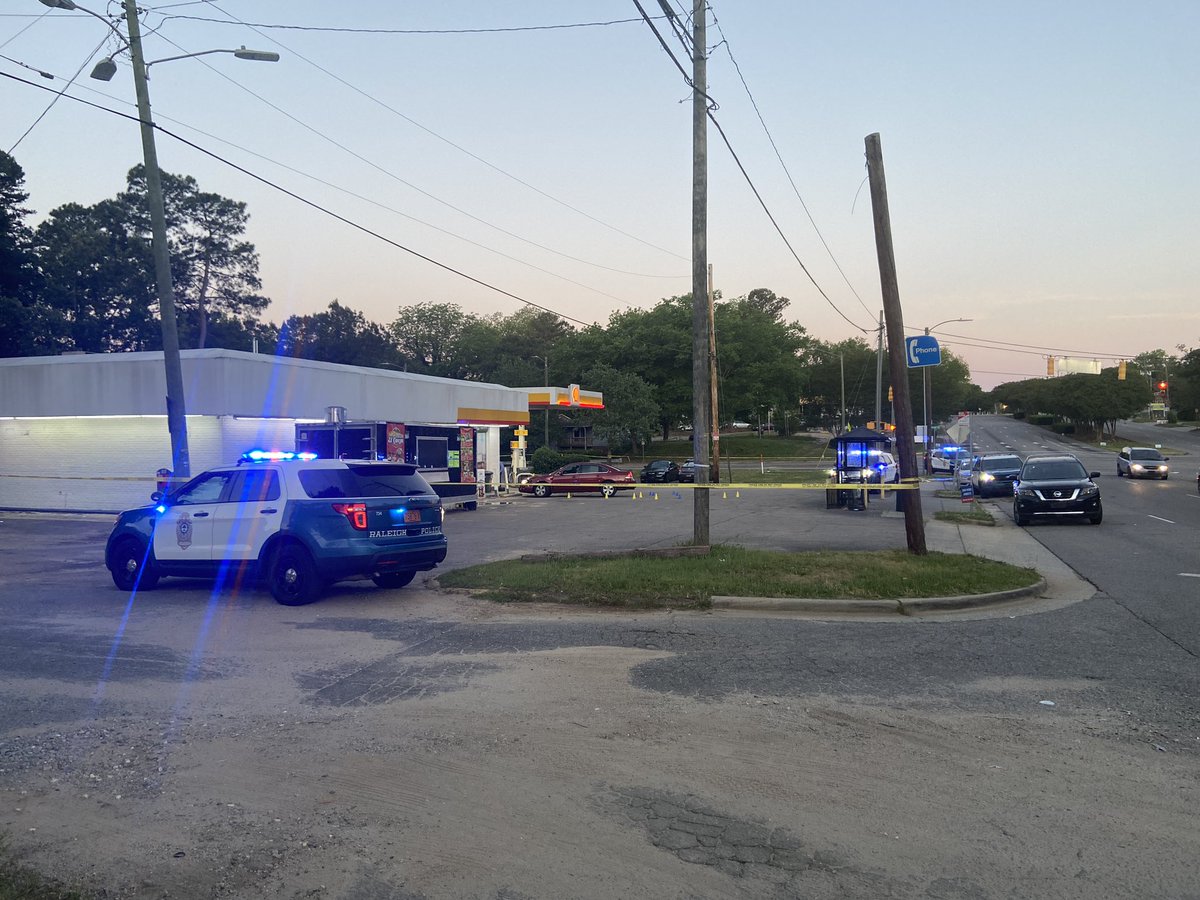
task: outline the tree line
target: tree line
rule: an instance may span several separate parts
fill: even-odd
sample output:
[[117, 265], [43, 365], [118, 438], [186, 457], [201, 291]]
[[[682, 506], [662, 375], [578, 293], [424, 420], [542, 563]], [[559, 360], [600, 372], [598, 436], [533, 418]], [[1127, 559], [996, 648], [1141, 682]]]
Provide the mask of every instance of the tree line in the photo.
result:
[[[691, 421], [692, 317], [690, 294], [663, 298], [651, 306], [614, 312], [606, 323], [577, 328], [550, 312], [530, 307], [509, 314], [475, 315], [452, 302], [418, 301], [399, 306], [392, 321], [379, 323], [333, 298], [323, 312], [290, 317], [277, 324], [264, 318], [271, 302], [262, 292], [257, 253], [245, 234], [249, 216], [245, 204], [203, 190], [192, 177], [162, 173], [181, 348], [250, 349], [255, 341], [279, 355], [522, 387], [573, 383], [605, 393], [606, 410], [553, 416], [551, 438], [563, 428], [588, 425], [617, 449], [667, 434]], [[69, 203], [52, 210], [34, 227], [21, 167], [11, 156], [0, 151], [0, 356], [29, 356], [161, 349], [144, 168], [132, 167], [120, 194], [90, 206]], [[737, 298], [716, 297], [714, 309], [721, 422], [744, 421], [787, 434], [801, 429], [850, 427], [875, 419], [877, 354], [872, 335], [835, 342], [821, 341], [785, 317], [790, 301], [762, 287]], [[1002, 403], [1014, 410], [1051, 414], [1098, 429], [1145, 408], [1154, 397], [1156, 371], [1170, 372], [1172, 408], [1194, 412], [1200, 401], [1200, 350], [1174, 357], [1156, 350], [1131, 364], [1129, 379], [1118, 381], [1114, 372], [1008, 383], [987, 394], [972, 382], [967, 364], [950, 351], [924, 374], [932, 380], [930, 421], [938, 422], [961, 410], [983, 410]], [[907, 370], [915, 420], [924, 421], [922, 372]], [[892, 379], [885, 353], [881, 394], [886, 398]], [[894, 422], [890, 404], [883, 400], [881, 418]], [[531, 443], [541, 444], [541, 430], [534, 426]]]

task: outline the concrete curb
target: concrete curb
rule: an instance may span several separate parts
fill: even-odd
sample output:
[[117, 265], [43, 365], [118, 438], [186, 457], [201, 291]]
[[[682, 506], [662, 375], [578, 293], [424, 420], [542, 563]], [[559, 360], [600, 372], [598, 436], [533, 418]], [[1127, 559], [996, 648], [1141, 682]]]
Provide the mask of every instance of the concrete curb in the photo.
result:
[[1048, 587], [1045, 579], [1039, 579], [1035, 584], [1005, 591], [945, 597], [884, 599], [870, 600], [807, 598], [715, 596], [711, 598], [713, 610], [770, 611], [841, 614], [886, 614], [909, 615], [925, 612], [972, 609], [1008, 603], [1029, 597], [1040, 597]]

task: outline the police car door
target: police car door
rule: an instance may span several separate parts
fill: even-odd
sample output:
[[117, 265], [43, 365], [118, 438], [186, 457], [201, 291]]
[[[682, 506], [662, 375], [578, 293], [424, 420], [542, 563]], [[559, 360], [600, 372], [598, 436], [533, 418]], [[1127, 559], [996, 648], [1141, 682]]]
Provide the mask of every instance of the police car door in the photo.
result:
[[164, 500], [165, 510], [159, 514], [154, 531], [154, 554], [158, 560], [208, 562], [211, 557], [213, 526], [213, 514], [237, 471], [214, 471], [204, 473]]
[[238, 472], [226, 502], [218, 504], [213, 510], [212, 525], [212, 560], [252, 560], [257, 558], [265, 541], [279, 529], [283, 515], [283, 499], [281, 495], [281, 474], [275, 467], [245, 467]]

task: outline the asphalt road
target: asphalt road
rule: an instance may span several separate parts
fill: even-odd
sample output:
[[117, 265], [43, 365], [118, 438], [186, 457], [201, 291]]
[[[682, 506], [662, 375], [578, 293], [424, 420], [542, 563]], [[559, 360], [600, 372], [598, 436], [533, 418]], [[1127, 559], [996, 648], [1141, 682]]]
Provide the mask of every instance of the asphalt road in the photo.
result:
[[1025, 423], [998, 416], [972, 416], [972, 433], [975, 452], [1013, 450], [1019, 453], [1067, 451], [1076, 454], [1091, 471], [1098, 471], [1105, 519], [1100, 526], [1037, 520], [1025, 530], [1094, 584], [1105, 595], [1122, 604], [1137, 618], [1194, 656], [1200, 654], [1200, 496], [1197, 490], [1196, 471], [1200, 466], [1200, 438], [1187, 431], [1156, 429], [1161, 443], [1172, 445], [1171, 476], [1167, 481], [1117, 478], [1115, 456], [1122, 442], [1100, 451], [1066, 438], [1060, 438]]
[[[0, 515], [0, 825], [20, 858], [47, 872], [106, 889], [109, 897], [536, 898], [582, 897], [759, 898], [1195, 897], [1200, 838], [1194, 821], [1200, 770], [1200, 585], [1196, 535], [1200, 514], [1194, 481], [1118, 482], [1112, 460], [1003, 418], [976, 419], [977, 448], [1072, 447], [1100, 472], [1106, 515], [1102, 526], [1054, 523], [1025, 529], [1097, 586], [1094, 598], [1046, 613], [918, 622], [815, 621], [743, 614], [625, 614], [540, 607], [511, 609], [414, 588], [392, 593], [351, 581], [309, 608], [280, 608], [263, 592], [174, 579], [135, 599], [114, 589], [100, 563], [108, 519]], [[639, 497], [522, 498], [447, 516], [451, 567], [532, 552], [672, 546], [692, 535], [691, 494], [669, 488]], [[730, 490], [712, 498], [712, 540], [785, 549], [904, 547], [904, 524], [878, 503], [865, 513], [826, 509], [822, 491]]]

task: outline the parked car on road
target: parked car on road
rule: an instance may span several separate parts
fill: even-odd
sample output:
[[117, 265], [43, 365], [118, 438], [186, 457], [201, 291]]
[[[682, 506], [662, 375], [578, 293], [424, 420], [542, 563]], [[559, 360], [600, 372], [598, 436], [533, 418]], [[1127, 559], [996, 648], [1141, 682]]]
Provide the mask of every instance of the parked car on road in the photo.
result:
[[1031, 456], [1026, 459], [1014, 484], [1013, 518], [1017, 525], [1026, 525], [1036, 516], [1073, 517], [1085, 517], [1093, 524], [1101, 524], [1103, 514], [1100, 493], [1093, 479], [1100, 477], [1100, 472], [1089, 472], [1078, 458], [1072, 454]]
[[638, 481], [644, 483], [667, 483], [680, 481], [680, 467], [674, 461], [663, 459], [651, 461], [644, 466], [638, 476]]
[[694, 459], [689, 459], [679, 465], [679, 481], [682, 483], [695, 483], [696, 464]]
[[1013, 454], [984, 454], [974, 459], [969, 478], [974, 492], [978, 497], [999, 496], [1011, 497], [1013, 492], [1013, 483], [1020, 471], [1023, 459]]
[[589, 461], [570, 463], [548, 474], [536, 475], [518, 486], [519, 492], [541, 497], [546, 497], [556, 493], [598, 492], [607, 498], [613, 495], [620, 489], [633, 487], [634, 479], [632, 472], [609, 464]]
[[1126, 476], [1133, 478], [1157, 478], [1165, 480], [1169, 477], [1168, 457], [1163, 456], [1158, 449], [1145, 447], [1124, 447], [1120, 452], [1117, 458], [1117, 477]]
[[153, 589], [162, 576], [217, 577], [241, 569], [264, 578], [278, 603], [298, 606], [316, 600], [327, 584], [356, 575], [370, 575], [379, 587], [400, 588], [412, 581], [417, 572], [433, 569], [447, 557], [447, 541], [442, 530], [443, 510], [439, 496], [413, 465], [403, 463], [329, 460], [291, 452], [255, 451], [243, 455], [241, 463], [205, 471], [169, 493], [152, 493], [153, 504], [120, 513], [106, 544], [105, 562], [117, 587], [129, 591]]

